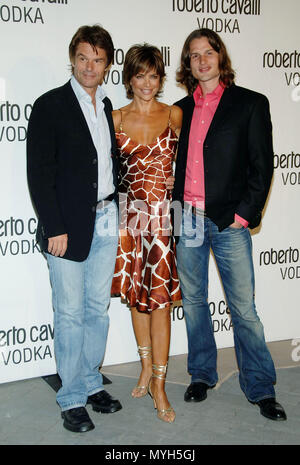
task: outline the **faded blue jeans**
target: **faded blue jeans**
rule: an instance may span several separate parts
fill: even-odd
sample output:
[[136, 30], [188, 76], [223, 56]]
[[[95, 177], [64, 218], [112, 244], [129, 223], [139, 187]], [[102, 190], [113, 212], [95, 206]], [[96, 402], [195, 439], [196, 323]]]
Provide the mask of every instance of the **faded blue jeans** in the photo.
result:
[[57, 395], [57, 401], [63, 411], [78, 407], [85, 406], [88, 396], [103, 390], [103, 383], [102, 376], [99, 372], [99, 368], [104, 356], [109, 324], [108, 308], [110, 300], [110, 292], [116, 257], [118, 239], [117, 216], [117, 208], [115, 202], [111, 202], [107, 208], [97, 211], [93, 238], [90, 251], [86, 260], [82, 262], [72, 261], [46, 254], [49, 267], [54, 311], [54, 346], [58, 373], [62, 381], [62, 386]]
[[190, 213], [184, 212], [182, 222], [182, 233], [177, 246], [177, 261], [188, 339], [188, 370], [192, 377], [192, 382], [201, 381], [213, 387], [218, 381], [217, 370], [217, 353], [208, 301], [208, 273], [210, 249], [212, 249], [221, 278], [233, 324], [235, 349], [239, 370], [239, 379], [241, 388], [249, 401], [256, 402], [264, 398], [275, 397], [274, 386], [276, 375], [274, 365], [265, 341], [263, 326], [257, 314], [254, 299], [254, 273], [252, 255], [252, 242], [248, 228], [237, 229], [229, 227], [220, 232], [215, 224], [207, 217], [196, 217]]

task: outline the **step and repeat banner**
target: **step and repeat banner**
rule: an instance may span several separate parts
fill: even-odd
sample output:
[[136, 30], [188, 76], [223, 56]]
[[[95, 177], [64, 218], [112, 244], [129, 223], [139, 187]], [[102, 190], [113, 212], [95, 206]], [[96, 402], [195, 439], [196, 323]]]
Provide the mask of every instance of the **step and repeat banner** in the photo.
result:
[[[202, 27], [210, 28], [219, 33], [227, 46], [237, 75], [236, 83], [265, 94], [270, 100], [274, 139], [274, 176], [271, 190], [261, 226], [253, 234], [257, 310], [265, 327], [266, 340], [271, 341], [300, 338], [299, 288], [300, 266], [299, 238], [300, 234], [299, 203], [300, 171], [300, 64], [299, 31], [300, 4], [298, 0], [131, 0], [0, 0], [1, 57], [0, 80], [0, 264], [1, 279], [0, 306], [0, 383], [56, 373], [53, 345], [53, 314], [47, 265], [35, 240], [37, 221], [29, 196], [26, 177], [26, 137], [27, 125], [33, 103], [39, 95], [66, 82], [70, 76], [68, 46], [71, 38], [80, 25], [99, 23], [111, 33], [115, 47], [114, 64], [105, 79], [105, 88], [116, 109], [127, 103], [122, 80], [122, 72], [125, 53], [132, 44], [147, 42], [160, 48], [166, 65], [167, 77], [162, 101], [171, 104], [186, 94], [176, 85], [175, 76], [184, 40], [192, 30]], [[110, 328], [104, 365], [115, 364], [137, 360], [136, 345], [131, 325], [130, 310], [115, 297], [110, 306]], [[233, 347], [232, 325], [217, 271], [212, 256], [210, 266], [209, 303], [218, 348]], [[176, 305], [172, 312], [172, 326], [171, 355], [187, 353], [187, 344], [183, 310], [181, 305]]]

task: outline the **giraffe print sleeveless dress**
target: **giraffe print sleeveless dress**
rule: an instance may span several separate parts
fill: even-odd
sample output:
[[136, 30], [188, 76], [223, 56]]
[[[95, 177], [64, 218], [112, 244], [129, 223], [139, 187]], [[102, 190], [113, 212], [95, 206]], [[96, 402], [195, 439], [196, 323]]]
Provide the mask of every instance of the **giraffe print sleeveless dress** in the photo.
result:
[[165, 180], [172, 175], [172, 163], [174, 159], [178, 138], [169, 125], [153, 144], [143, 145], [134, 141], [123, 132], [116, 133], [119, 156], [121, 181], [119, 185], [120, 219], [120, 227], [117, 257], [112, 286], [112, 295], [120, 295], [131, 307], [135, 307], [140, 311], [149, 312], [169, 306], [174, 302], [181, 300], [181, 295], [176, 267], [175, 242], [172, 236], [172, 231], [170, 215], [170, 191], [166, 191]]

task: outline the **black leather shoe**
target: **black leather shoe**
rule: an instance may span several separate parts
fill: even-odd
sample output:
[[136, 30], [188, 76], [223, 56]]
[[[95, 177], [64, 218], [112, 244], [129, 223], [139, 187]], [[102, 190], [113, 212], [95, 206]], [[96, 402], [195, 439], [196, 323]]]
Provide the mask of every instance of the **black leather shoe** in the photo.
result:
[[278, 403], [277, 403], [275, 398], [267, 398], [261, 400], [257, 402], [257, 404], [260, 408], [260, 413], [265, 417], [272, 420], [278, 421], [282, 421], [287, 419], [286, 413], [285, 412], [282, 406]]
[[86, 432], [91, 430], [95, 428], [95, 427], [90, 418], [85, 408], [83, 407], [79, 407], [68, 410], [62, 412], [61, 415], [64, 420], [63, 426], [68, 430], [74, 432]]
[[207, 397], [207, 391], [210, 387], [208, 385], [202, 382], [192, 382], [187, 389], [184, 396], [184, 400], [187, 402], [199, 402], [205, 400]]
[[122, 409], [122, 406], [118, 400], [113, 398], [109, 393], [104, 390], [101, 391], [88, 397], [87, 403], [92, 405], [93, 410], [97, 412], [106, 413], [113, 413]]

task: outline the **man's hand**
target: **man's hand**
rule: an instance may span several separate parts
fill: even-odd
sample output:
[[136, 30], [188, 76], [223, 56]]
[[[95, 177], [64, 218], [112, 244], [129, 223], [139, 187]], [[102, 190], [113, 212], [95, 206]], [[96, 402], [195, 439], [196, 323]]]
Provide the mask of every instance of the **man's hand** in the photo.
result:
[[169, 190], [173, 190], [175, 181], [175, 177], [173, 176], [171, 176], [166, 179], [166, 189]]
[[53, 255], [57, 257], [63, 257], [67, 249], [68, 238], [67, 234], [57, 236], [48, 238], [48, 252]]
[[241, 229], [243, 226], [242, 224], [237, 221], [236, 221], [229, 226], [229, 227], [237, 229]]

